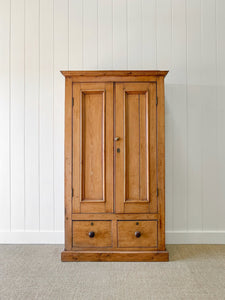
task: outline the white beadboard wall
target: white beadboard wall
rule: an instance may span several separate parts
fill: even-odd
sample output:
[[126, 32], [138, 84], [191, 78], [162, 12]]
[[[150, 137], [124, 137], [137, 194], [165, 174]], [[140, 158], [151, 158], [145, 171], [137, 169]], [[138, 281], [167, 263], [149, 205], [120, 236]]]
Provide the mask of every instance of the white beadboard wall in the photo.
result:
[[225, 16], [225, 0], [65, 0], [0, 0], [0, 195], [0, 243], [64, 243], [64, 188], [63, 184], [64, 170], [64, 79], [59, 70], [153, 69], [170, 70], [166, 81], [166, 243], [225, 243]]

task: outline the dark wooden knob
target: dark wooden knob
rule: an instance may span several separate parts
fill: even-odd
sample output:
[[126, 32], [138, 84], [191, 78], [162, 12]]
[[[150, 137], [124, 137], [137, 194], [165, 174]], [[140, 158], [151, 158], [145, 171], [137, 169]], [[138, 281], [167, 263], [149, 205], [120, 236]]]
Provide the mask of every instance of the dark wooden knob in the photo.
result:
[[95, 232], [91, 231], [89, 233], [89, 237], [92, 238], [95, 236]]
[[141, 235], [142, 234], [138, 231], [137, 232], [136, 230], [135, 235], [138, 239]]

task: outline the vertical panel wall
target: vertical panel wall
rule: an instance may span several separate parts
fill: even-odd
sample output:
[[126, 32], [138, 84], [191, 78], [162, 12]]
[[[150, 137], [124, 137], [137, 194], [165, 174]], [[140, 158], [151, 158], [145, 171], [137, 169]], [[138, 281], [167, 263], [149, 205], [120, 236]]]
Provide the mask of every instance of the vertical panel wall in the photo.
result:
[[26, 0], [25, 5], [25, 98], [25, 114], [24, 118], [25, 122], [25, 153], [25, 198], [24, 209], [25, 229], [26, 231], [39, 229], [39, 194], [40, 190], [39, 179], [39, 102], [39, 59], [39, 0]]
[[[25, 231], [25, 85], [25, 10], [25, 0], [11, 0], [11, 34], [10, 38], [11, 42], [10, 49], [10, 70], [11, 76], [10, 80], [11, 88], [10, 134], [11, 134], [10, 138], [11, 168], [11, 213], [11, 231]], [[1, 198], [1, 202], [5, 200]]]
[[79, 70], [108, 69], [166, 69], [170, 71], [166, 79], [166, 96], [165, 111], [166, 133], [166, 227], [168, 243], [225, 243], [225, 220], [224, 216], [225, 204], [225, 138], [225, 51], [225, 4], [223, 0], [106, 0], [0, 0], [0, 137], [1, 141], [0, 154], [0, 242], [25, 243], [48, 243], [63, 242], [64, 218], [64, 77], [59, 73], [61, 69]]
[[11, 59], [11, 3], [8, 1], [1, 0], [0, 3], [0, 65], [0, 135], [1, 144], [0, 151], [0, 231], [9, 232], [11, 229], [11, 150], [10, 152], [11, 144], [11, 76], [11, 65], [10, 67]]
[[54, 60], [53, 49], [53, 0], [40, 0], [40, 30], [39, 28], [40, 35], [39, 43], [40, 53], [40, 63], [39, 68], [40, 72], [39, 109], [40, 113], [39, 118], [39, 153], [40, 161], [39, 166], [40, 198], [39, 208], [40, 212], [39, 229], [41, 231], [53, 231], [54, 229], [54, 185], [54, 174], [53, 155], [54, 151], [53, 146], [53, 108], [53, 90], [54, 86], [53, 73]]

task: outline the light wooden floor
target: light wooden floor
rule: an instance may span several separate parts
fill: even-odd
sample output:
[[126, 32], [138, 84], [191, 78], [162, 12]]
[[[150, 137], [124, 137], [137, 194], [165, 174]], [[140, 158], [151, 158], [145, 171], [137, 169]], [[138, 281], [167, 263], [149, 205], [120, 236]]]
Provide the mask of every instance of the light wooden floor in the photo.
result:
[[88, 299], [136, 299], [140, 300], [145, 299], [209, 299], [218, 300], [225, 299], [225, 245], [168, 245], [167, 248], [170, 253], [170, 262], [162, 263], [118, 263], [91, 263], [87, 262], [73, 263], [62, 263], [60, 260], [60, 253], [64, 246], [57, 245], [0, 245], [0, 299]]

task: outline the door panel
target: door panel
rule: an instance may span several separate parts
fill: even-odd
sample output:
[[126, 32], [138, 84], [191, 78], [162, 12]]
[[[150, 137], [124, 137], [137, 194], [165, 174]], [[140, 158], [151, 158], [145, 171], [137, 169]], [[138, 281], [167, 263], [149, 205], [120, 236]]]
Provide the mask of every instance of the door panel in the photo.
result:
[[86, 213], [90, 213], [113, 212], [113, 85], [110, 83], [83, 83], [73, 85], [73, 95], [74, 99], [73, 116], [73, 185], [74, 189], [73, 208], [73, 212], [77, 213], [81, 212]]
[[115, 134], [119, 139], [115, 141], [116, 165], [115, 175], [116, 179], [116, 185], [115, 189], [116, 193], [116, 213], [148, 213], [157, 211], [157, 179], [156, 134], [156, 83], [118, 83], [116, 86], [116, 91]]
[[150, 170], [147, 170], [148, 152], [147, 146], [148, 134], [148, 127], [146, 127], [146, 96], [142, 94], [134, 94], [127, 92], [125, 96], [125, 114], [124, 119], [125, 133], [124, 131], [125, 139], [125, 172], [126, 176], [125, 193], [125, 201], [134, 201], [139, 200], [148, 201], [147, 184], [148, 174], [146, 173]]
[[105, 138], [104, 134], [105, 126], [105, 101], [104, 92], [101, 91], [97, 93], [89, 92], [82, 92], [82, 105], [81, 109], [82, 113], [82, 130], [81, 128], [82, 136], [82, 150], [81, 152], [83, 161], [81, 170], [82, 174], [82, 180], [81, 184], [83, 189], [81, 201], [97, 200], [98, 201], [105, 201], [104, 189], [105, 185], [105, 167], [105, 155], [104, 151], [105, 147]]

